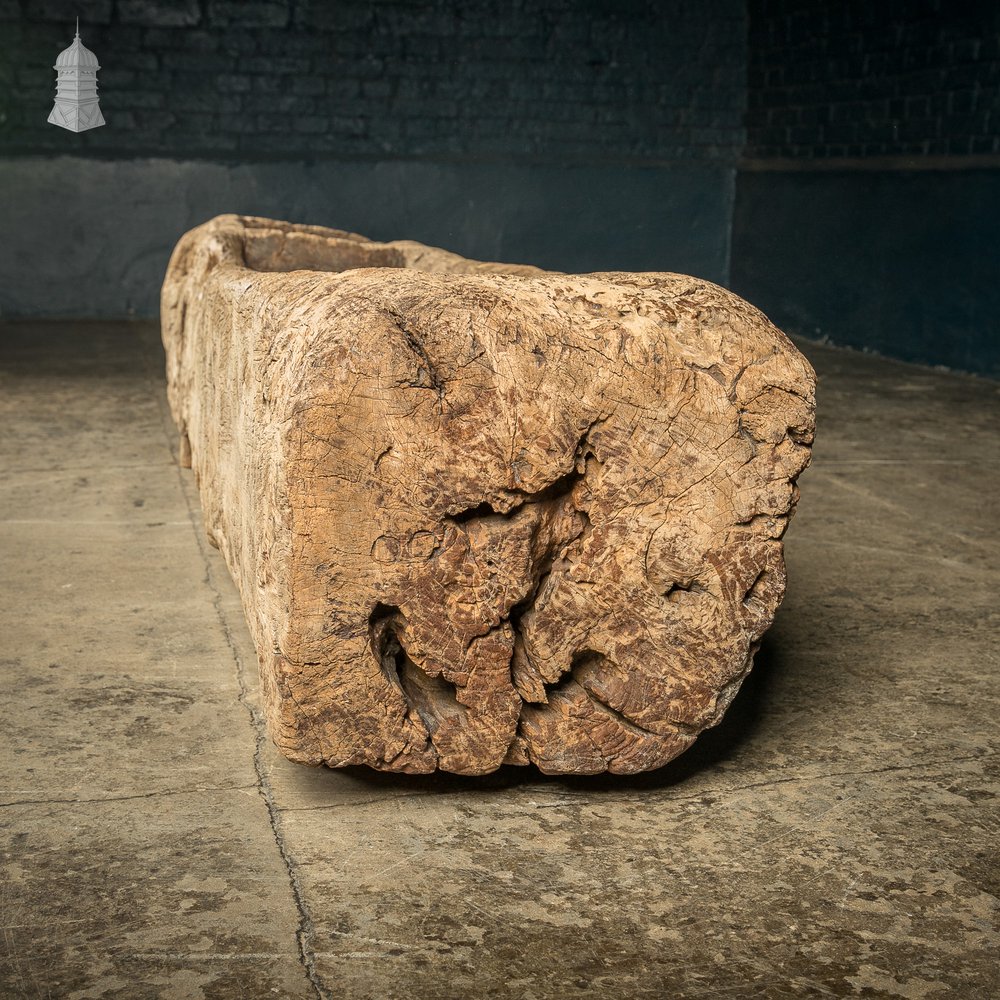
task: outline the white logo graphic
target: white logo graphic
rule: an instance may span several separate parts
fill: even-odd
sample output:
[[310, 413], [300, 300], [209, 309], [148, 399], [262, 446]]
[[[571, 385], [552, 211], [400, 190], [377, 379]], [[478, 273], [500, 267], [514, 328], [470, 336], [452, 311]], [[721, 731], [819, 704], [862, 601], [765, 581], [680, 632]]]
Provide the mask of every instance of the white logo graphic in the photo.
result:
[[79, 132], [104, 125], [105, 121], [100, 110], [97, 92], [97, 72], [100, 68], [96, 55], [82, 44], [79, 33], [79, 23], [77, 18], [76, 34], [72, 44], [60, 53], [53, 68], [57, 71], [57, 92], [53, 108], [48, 118], [48, 122], [75, 132]]

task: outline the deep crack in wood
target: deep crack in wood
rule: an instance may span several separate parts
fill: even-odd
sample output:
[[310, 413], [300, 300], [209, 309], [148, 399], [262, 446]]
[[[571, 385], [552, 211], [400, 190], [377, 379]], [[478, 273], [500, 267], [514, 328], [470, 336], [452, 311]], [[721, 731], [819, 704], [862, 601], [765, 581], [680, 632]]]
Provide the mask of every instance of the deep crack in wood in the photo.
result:
[[802, 355], [759, 311], [724, 289], [690, 277], [663, 273], [564, 275], [526, 266], [481, 263], [408, 241], [380, 244], [348, 232], [224, 215], [184, 235], [174, 251], [163, 287], [161, 311], [171, 407], [199, 486], [207, 529], [236, 579], [259, 656], [264, 707], [272, 737], [288, 758], [308, 764], [363, 764], [392, 771], [486, 773], [505, 763], [534, 764], [546, 772], [635, 772], [663, 765], [719, 720], [737, 691], [784, 592], [782, 538], [798, 497], [795, 480], [809, 462], [814, 426], [814, 374]]

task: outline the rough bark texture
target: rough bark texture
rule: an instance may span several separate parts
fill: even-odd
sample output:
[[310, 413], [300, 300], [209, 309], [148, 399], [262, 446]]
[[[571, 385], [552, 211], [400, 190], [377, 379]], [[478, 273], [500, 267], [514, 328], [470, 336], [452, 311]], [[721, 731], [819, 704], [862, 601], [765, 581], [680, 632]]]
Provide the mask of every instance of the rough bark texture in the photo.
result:
[[485, 773], [504, 763], [535, 764], [545, 772], [635, 772], [663, 765], [719, 720], [750, 668], [758, 641], [773, 619], [785, 585], [781, 538], [798, 497], [794, 481], [809, 461], [814, 415], [814, 374], [805, 359], [759, 311], [720, 287], [686, 276], [657, 273], [558, 274], [522, 266], [478, 263], [411, 242], [373, 243], [356, 234], [225, 215], [184, 235], [172, 257], [161, 295], [170, 401], [200, 487], [207, 526], [239, 585], [259, 656], [267, 717], [275, 743], [291, 759], [311, 764], [364, 764], [393, 771]]

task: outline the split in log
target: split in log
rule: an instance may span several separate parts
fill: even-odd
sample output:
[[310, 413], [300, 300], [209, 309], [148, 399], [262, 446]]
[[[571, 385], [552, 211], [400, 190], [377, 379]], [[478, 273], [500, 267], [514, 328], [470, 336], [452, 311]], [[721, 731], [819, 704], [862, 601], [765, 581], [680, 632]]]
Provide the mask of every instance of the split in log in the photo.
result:
[[198, 482], [207, 529], [236, 579], [259, 656], [265, 711], [274, 742], [290, 759], [310, 764], [364, 764], [391, 771], [486, 773], [505, 763], [532, 764], [549, 773], [637, 772], [664, 765], [720, 719], [739, 687], [785, 590], [782, 537], [797, 500], [796, 478], [809, 462], [814, 422], [814, 374], [803, 356], [758, 310], [722, 288], [691, 277], [662, 273], [559, 274], [525, 266], [475, 262], [412, 242], [375, 243], [353, 233], [226, 215], [185, 234], [173, 253], [161, 294], [170, 404]]

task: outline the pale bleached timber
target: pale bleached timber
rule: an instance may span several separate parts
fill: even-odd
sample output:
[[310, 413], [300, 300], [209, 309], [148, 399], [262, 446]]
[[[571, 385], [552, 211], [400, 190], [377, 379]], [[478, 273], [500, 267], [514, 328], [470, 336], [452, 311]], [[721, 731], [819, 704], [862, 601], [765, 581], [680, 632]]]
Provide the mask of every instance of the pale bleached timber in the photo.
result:
[[170, 404], [199, 487], [205, 523], [239, 587], [260, 663], [264, 708], [274, 742], [293, 761], [334, 766], [361, 764], [393, 771], [486, 773], [505, 763], [534, 764], [549, 773], [637, 772], [664, 765], [722, 718], [785, 591], [782, 535], [797, 501], [796, 478], [809, 462], [814, 423], [814, 375], [807, 361], [762, 312], [707, 281], [671, 273], [560, 274], [526, 266], [476, 262], [410, 241], [379, 243], [341, 231], [231, 215], [219, 217], [184, 235], [173, 253], [161, 294]]

